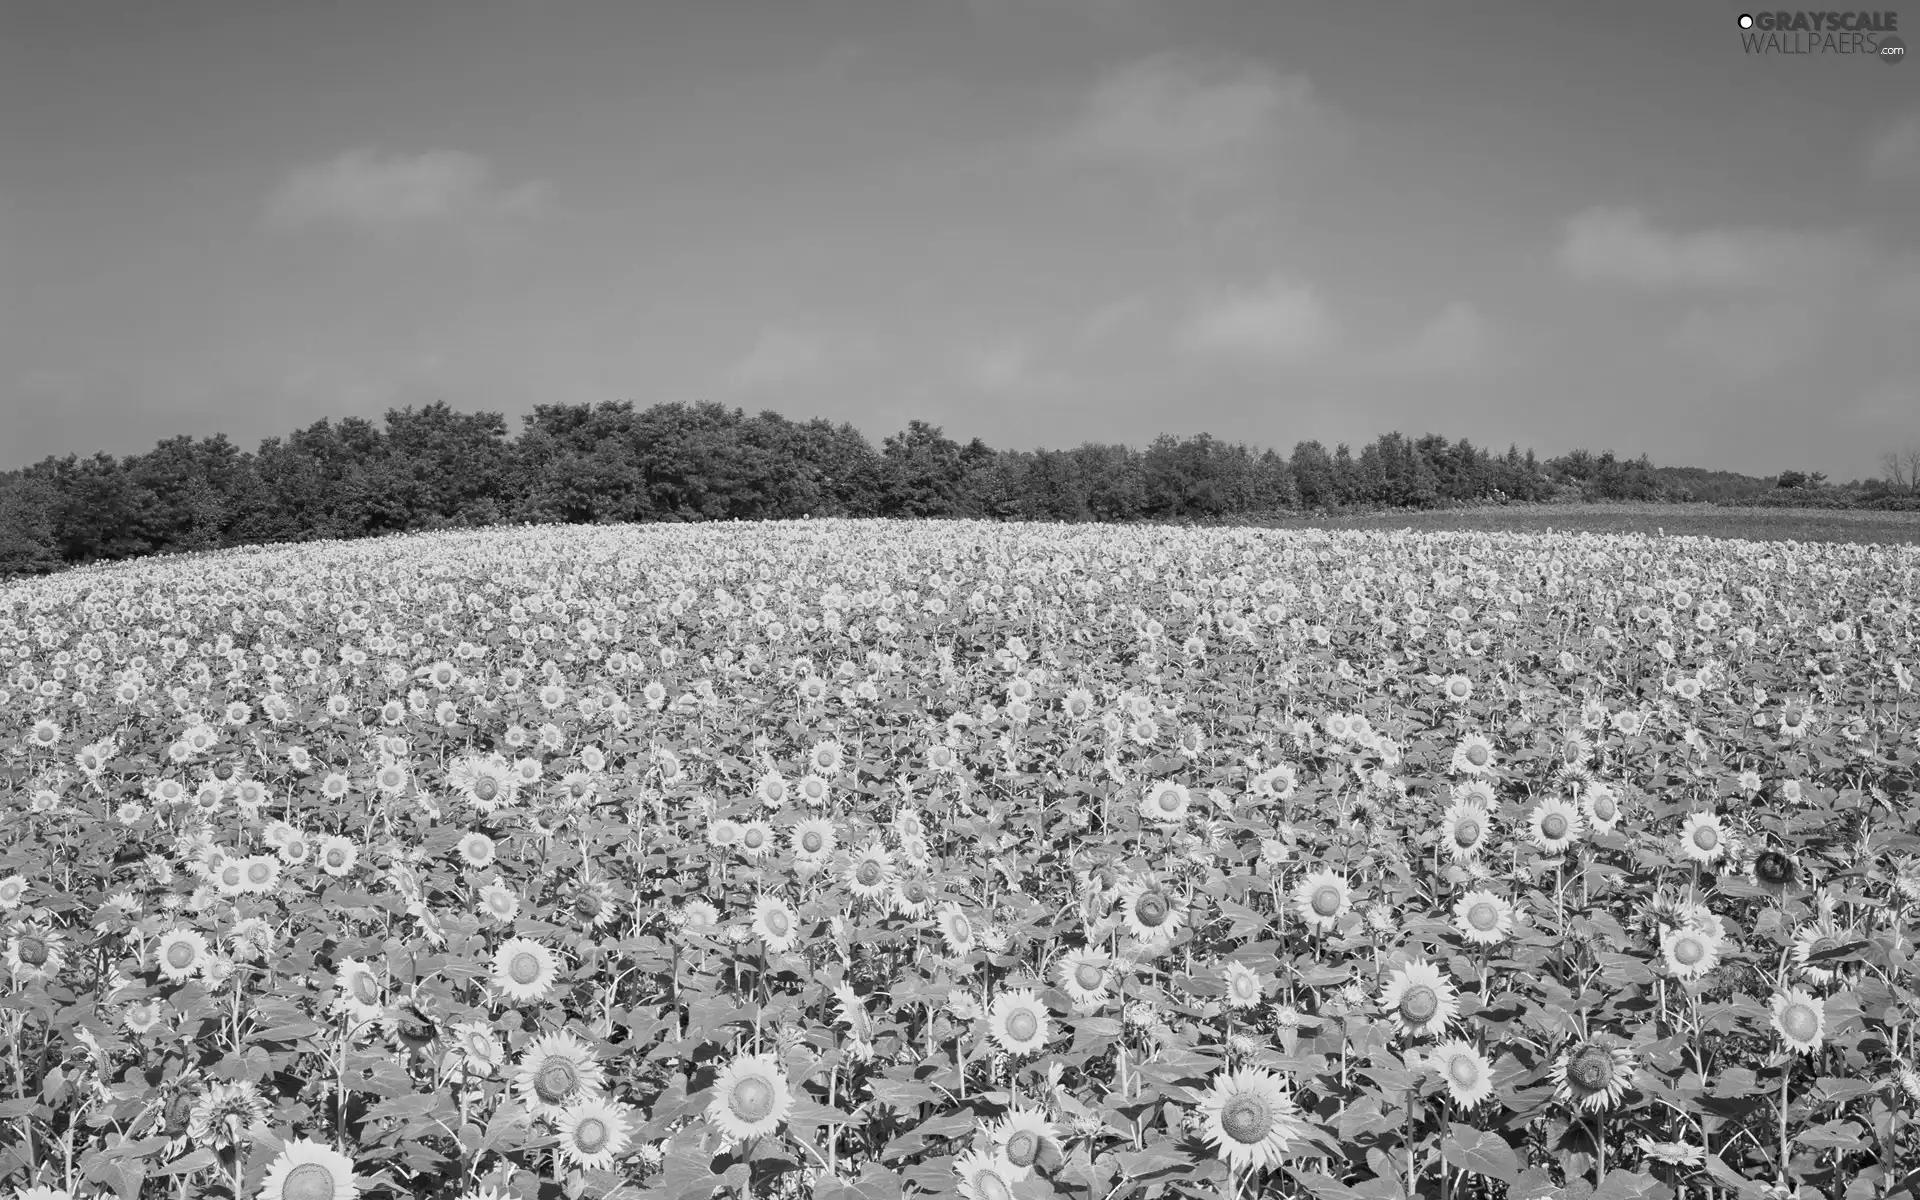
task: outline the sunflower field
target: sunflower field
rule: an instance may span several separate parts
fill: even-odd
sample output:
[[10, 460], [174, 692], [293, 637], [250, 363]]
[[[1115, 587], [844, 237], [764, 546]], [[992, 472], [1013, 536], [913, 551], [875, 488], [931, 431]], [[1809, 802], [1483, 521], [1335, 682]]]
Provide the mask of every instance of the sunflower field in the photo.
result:
[[246, 550], [77, 571], [0, 590], [0, 1197], [562, 1198], [1251, 1197], [1890, 1197], [1920, 1188], [1920, 1000], [1913, 927], [1920, 904], [1920, 549], [1611, 536], [1221, 530], [815, 521], [763, 525], [530, 528]]

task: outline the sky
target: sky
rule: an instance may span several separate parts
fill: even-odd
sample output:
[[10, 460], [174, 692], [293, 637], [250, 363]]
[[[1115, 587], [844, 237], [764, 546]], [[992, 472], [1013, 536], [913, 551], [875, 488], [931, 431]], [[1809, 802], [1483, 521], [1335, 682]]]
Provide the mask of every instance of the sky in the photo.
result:
[[[1372, 4], [1205, 0], [671, 0], [250, 4], [0, 0], [0, 470], [67, 453], [137, 454], [167, 436], [224, 432], [245, 449], [317, 421], [439, 401], [519, 419], [539, 403], [702, 401], [852, 423], [876, 442], [916, 417], [1001, 448], [1057, 447], [1198, 433], [1280, 449], [1430, 432], [1555, 455], [1577, 447], [1761, 475], [1793, 468], [1866, 478], [1886, 448], [1920, 442], [1920, 66], [1856, 53], [1748, 54], [1736, 2]], [[1899, 32], [1920, 42], [1920, 6]]]

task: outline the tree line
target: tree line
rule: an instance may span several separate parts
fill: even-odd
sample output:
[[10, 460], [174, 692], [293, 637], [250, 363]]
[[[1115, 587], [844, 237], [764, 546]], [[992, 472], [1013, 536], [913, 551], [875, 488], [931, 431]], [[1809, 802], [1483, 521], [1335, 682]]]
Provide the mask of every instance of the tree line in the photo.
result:
[[1490, 501], [1695, 498], [1688, 485], [1663, 478], [1649, 461], [1578, 451], [1544, 462], [1514, 446], [1501, 453], [1439, 436], [1383, 435], [1359, 451], [1303, 440], [1287, 456], [1210, 436], [1160, 436], [1144, 449], [1090, 442], [1067, 450], [994, 450], [977, 437], [963, 444], [918, 419], [875, 447], [853, 426], [702, 404], [537, 405], [515, 438], [500, 413], [463, 413], [438, 403], [388, 410], [381, 424], [359, 417], [324, 420], [246, 453], [224, 436], [170, 438], [143, 455], [53, 458], [0, 475], [0, 574], [46, 572], [66, 565], [245, 544], [365, 537], [397, 532], [512, 523], [585, 523], [783, 519], [806, 517], [963, 517], [1052, 521], [1207, 520], [1348, 507], [1424, 507]]

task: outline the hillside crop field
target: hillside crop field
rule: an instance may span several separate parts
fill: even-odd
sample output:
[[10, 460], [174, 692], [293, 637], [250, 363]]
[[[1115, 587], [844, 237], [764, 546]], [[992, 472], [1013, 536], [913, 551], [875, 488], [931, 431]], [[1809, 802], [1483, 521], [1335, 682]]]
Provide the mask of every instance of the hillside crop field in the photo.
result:
[[1920, 697], [1914, 694], [1920, 547], [1585, 535], [1232, 530], [819, 521], [764, 525], [526, 528], [260, 549], [79, 571], [0, 589], [0, 1196], [442, 1197], [1074, 1197], [1888, 1197], [1920, 1181], [1914, 916], [1920, 909]]
[[1750, 540], [1884, 544], [1920, 544], [1920, 512], [1754, 506], [1721, 506], [1697, 503], [1616, 502], [1598, 503], [1481, 505], [1431, 510], [1289, 515], [1260, 522], [1268, 527], [1294, 529], [1446, 531], [1487, 533], [1514, 532], [1553, 534], [1585, 533], [1623, 535], [1711, 537]]

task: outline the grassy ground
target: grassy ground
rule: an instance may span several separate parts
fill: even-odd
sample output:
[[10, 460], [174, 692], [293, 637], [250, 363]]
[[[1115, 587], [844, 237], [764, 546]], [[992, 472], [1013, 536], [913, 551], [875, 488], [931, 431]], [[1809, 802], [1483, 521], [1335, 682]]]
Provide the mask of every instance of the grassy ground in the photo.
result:
[[1282, 517], [1261, 522], [1273, 528], [1377, 529], [1381, 530], [1636, 533], [1747, 539], [1882, 544], [1920, 544], [1920, 512], [1896, 512], [1770, 508], [1724, 508], [1703, 504], [1622, 503], [1489, 506], [1435, 511], [1397, 511], [1349, 515]]

